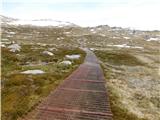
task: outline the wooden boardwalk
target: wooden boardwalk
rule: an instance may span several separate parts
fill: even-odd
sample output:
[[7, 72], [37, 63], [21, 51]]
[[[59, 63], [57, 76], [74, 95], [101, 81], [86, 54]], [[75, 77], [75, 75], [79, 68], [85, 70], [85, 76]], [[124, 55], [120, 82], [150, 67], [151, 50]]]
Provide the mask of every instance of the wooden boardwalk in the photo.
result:
[[108, 97], [107, 92], [105, 86], [105, 79], [101, 68], [96, 57], [91, 51], [87, 50], [86, 49], [87, 54], [84, 63], [80, 65], [78, 69], [73, 72], [69, 77], [65, 79], [63, 83], [46, 98], [46, 100], [39, 105], [34, 112], [31, 113], [25, 118], [22, 120], [112, 120], [112, 115], [111, 111]]

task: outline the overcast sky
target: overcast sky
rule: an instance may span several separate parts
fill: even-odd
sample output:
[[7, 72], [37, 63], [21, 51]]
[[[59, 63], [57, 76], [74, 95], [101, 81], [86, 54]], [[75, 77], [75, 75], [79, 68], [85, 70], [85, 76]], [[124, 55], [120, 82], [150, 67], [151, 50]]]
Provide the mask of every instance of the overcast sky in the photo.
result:
[[2, 5], [2, 10], [1, 14], [7, 16], [16, 18], [27, 19], [51, 18], [55, 20], [68, 21], [83, 26], [91, 26], [102, 25], [106, 24], [112, 26], [130, 27], [132, 28], [144, 30], [160, 30], [160, 0], [3, 0]]

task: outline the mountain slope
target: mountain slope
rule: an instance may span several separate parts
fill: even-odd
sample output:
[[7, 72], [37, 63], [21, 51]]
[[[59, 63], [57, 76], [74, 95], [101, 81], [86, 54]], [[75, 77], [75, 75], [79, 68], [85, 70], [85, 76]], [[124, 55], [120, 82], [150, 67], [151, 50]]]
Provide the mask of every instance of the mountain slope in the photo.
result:
[[68, 26], [77, 27], [77, 25], [69, 22], [63, 21], [59, 21], [51, 19], [40, 19], [30, 20], [16, 19], [11, 18], [7, 17], [1, 15], [1, 22], [2, 24], [11, 25], [24, 25], [39, 26], [56, 26], [61, 27]]

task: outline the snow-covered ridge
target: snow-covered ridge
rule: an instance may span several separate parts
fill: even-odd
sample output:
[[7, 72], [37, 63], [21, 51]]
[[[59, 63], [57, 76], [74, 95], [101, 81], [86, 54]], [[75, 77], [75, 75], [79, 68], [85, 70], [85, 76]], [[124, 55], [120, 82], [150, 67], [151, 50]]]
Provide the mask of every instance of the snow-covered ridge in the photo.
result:
[[40, 26], [55, 26], [59, 27], [70, 26], [75, 27], [73, 26], [77, 27], [78, 25], [75, 24], [70, 22], [62, 21], [55, 20], [51, 19], [16, 19], [8, 17], [6, 17], [2, 15], [0, 15], [1, 22], [2, 24], [15, 25], [25, 25]]
[[0, 16], [0, 22], [3, 23], [7, 23], [18, 20], [19, 19], [13, 19], [15, 18], [8, 17], [1, 15]]
[[61, 27], [66, 26], [75, 26], [75, 24], [69, 22], [59, 21], [48, 19], [41, 19], [39, 20], [18, 20], [10, 22], [7, 24], [14, 25], [26, 25], [41, 26], [57, 26]]

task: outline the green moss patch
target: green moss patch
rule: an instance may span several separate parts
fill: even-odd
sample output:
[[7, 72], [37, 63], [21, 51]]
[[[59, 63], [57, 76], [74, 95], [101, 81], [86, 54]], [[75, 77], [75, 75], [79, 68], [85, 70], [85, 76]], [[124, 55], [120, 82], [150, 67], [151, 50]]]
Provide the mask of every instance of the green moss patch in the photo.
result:
[[96, 54], [101, 60], [110, 64], [117, 65], [125, 65], [132, 66], [141, 65], [145, 65], [135, 57], [132, 55], [128, 53], [121, 52], [115, 51], [95, 51]]

